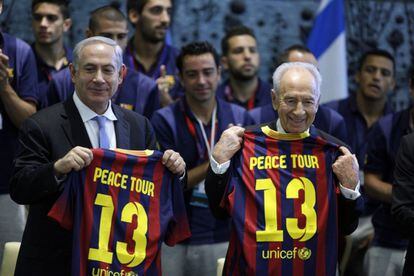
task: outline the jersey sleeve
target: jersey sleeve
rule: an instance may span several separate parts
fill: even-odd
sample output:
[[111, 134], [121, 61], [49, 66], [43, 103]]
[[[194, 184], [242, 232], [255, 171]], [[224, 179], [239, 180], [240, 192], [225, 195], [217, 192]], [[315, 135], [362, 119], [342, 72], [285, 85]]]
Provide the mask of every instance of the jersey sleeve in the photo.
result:
[[22, 41], [18, 39], [16, 43], [18, 48], [20, 51], [16, 53], [16, 70], [15, 74], [16, 80], [14, 87], [19, 97], [26, 101], [30, 101], [36, 103], [38, 106], [43, 101], [39, 97], [38, 85], [37, 80], [37, 70], [36, 61], [33, 53], [31, 49], [27, 44]]
[[172, 201], [172, 205], [173, 215], [174, 219], [169, 223], [165, 240], [165, 243], [170, 246], [172, 246], [183, 240], [188, 239], [191, 235], [189, 226], [184, 202], [183, 193], [180, 182], [176, 176], [174, 176], [171, 185], [172, 197], [171, 195]]
[[62, 227], [68, 230], [71, 230], [73, 226], [73, 217], [74, 201], [74, 197], [75, 191], [73, 190], [75, 186], [76, 179], [78, 179], [78, 173], [71, 173], [68, 178], [65, 182], [64, 188], [62, 193], [49, 211], [48, 216], [59, 223]]

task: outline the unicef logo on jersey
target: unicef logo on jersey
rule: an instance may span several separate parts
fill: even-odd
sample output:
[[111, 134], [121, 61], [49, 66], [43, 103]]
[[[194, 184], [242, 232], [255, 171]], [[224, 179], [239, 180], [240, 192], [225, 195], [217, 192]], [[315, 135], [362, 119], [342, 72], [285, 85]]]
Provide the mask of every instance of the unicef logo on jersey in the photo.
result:
[[302, 260], [306, 261], [307, 260], [310, 258], [312, 253], [311, 250], [305, 247], [304, 247], [298, 250], [298, 257]]
[[295, 247], [291, 250], [280, 249], [279, 247], [275, 250], [263, 250], [262, 253], [262, 258], [265, 259], [294, 259], [298, 258], [304, 261], [308, 260], [311, 256], [312, 254], [311, 250], [305, 247], [301, 248], [299, 248]]

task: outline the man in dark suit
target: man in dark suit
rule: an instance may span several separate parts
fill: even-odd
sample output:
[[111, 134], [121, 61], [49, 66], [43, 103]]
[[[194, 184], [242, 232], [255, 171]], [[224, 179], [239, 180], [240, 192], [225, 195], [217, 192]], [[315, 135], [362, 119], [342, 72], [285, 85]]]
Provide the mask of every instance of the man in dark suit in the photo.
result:
[[[66, 175], [73, 170], [78, 171], [88, 165], [93, 157], [90, 147], [103, 147], [104, 139], [108, 148], [138, 149], [154, 149], [156, 145], [155, 135], [151, 125], [145, 117], [112, 104], [110, 100], [121, 82], [125, 67], [122, 63], [122, 50], [113, 40], [102, 37], [91, 37], [80, 42], [74, 49], [74, 63], [70, 65], [72, 80], [75, 85], [75, 93], [67, 101], [43, 110], [25, 121], [20, 132], [20, 149], [15, 160], [13, 175], [11, 182], [11, 196], [17, 203], [30, 205], [28, 219], [16, 267], [16, 275], [70, 275], [71, 234], [47, 217], [47, 213], [59, 195], [65, 183]], [[166, 150], [163, 157], [163, 162], [173, 173], [182, 175], [185, 170], [185, 163], [179, 154], [171, 150]], [[103, 138], [100, 128], [104, 128], [107, 139]], [[104, 124], [99, 125], [96, 117], [103, 119]]]
[[402, 138], [396, 159], [396, 163], [394, 171], [394, 184], [392, 194], [392, 207], [391, 211], [393, 216], [399, 227], [400, 232], [406, 235], [410, 240], [406, 254], [403, 275], [405, 276], [414, 275], [414, 197], [414, 133], [410, 133]]

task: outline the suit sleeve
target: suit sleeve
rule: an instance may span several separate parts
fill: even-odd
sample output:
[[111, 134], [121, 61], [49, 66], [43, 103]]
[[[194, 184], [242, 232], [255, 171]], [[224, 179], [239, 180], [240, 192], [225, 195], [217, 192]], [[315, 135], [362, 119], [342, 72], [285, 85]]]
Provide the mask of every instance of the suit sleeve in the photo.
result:
[[358, 206], [363, 206], [363, 200], [361, 196], [355, 200], [346, 199], [341, 193], [338, 197], [338, 219], [339, 231], [340, 235], [349, 235], [357, 228], [359, 219], [360, 213]]
[[53, 163], [50, 159], [50, 152], [48, 148], [46, 139], [43, 132], [37, 124], [35, 120], [28, 118], [23, 124], [20, 130], [19, 137], [19, 148], [14, 163], [12, 175], [10, 182], [10, 195], [13, 200], [20, 204], [33, 204], [39, 202], [52, 195], [56, 195], [60, 190], [62, 186], [56, 180], [54, 176]]
[[414, 145], [413, 141], [414, 135], [411, 135], [403, 137], [396, 160], [396, 164], [394, 172], [394, 182], [392, 198], [392, 207], [391, 212], [396, 222], [400, 225], [399, 229], [401, 229], [403, 233], [407, 235], [411, 238], [414, 237], [414, 164]]
[[225, 174], [219, 175], [215, 174], [212, 170], [210, 165], [206, 176], [205, 183], [205, 189], [208, 199], [210, 209], [212, 213], [216, 218], [221, 219], [225, 219], [229, 217], [229, 216], [225, 209], [221, 204], [226, 192], [227, 185], [230, 179], [230, 167]]

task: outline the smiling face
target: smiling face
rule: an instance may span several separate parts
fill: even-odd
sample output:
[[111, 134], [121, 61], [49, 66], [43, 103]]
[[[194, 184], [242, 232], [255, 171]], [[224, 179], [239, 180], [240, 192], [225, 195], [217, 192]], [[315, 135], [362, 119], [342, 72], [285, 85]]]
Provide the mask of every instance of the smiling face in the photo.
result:
[[81, 51], [79, 55], [79, 62], [77, 70], [71, 63], [70, 67], [72, 79], [74, 83], [77, 94], [82, 102], [98, 114], [103, 114], [106, 110], [110, 100], [114, 94], [122, 80], [122, 70], [117, 69], [114, 49], [113, 47], [103, 43], [93, 43], [95, 44], [86, 45]]
[[280, 89], [279, 94], [272, 92], [272, 98], [273, 104], [278, 113], [282, 127], [287, 133], [300, 133], [305, 131], [310, 127], [314, 120], [318, 107], [318, 100], [316, 92], [316, 83], [314, 77], [307, 69], [301, 68], [291, 68], [284, 73], [280, 82]]
[[394, 77], [393, 62], [389, 59], [383, 56], [369, 55], [365, 60], [361, 68], [356, 76], [356, 81], [359, 85], [359, 93], [361, 93], [364, 98], [374, 100], [381, 100], [385, 98], [387, 93], [393, 89], [395, 85]]
[[180, 74], [180, 78], [187, 100], [202, 103], [207, 102], [214, 99], [215, 94], [220, 78], [220, 70], [218, 69], [213, 56], [211, 53], [206, 53], [199, 55], [188, 55], [184, 57], [183, 62], [182, 71]]

